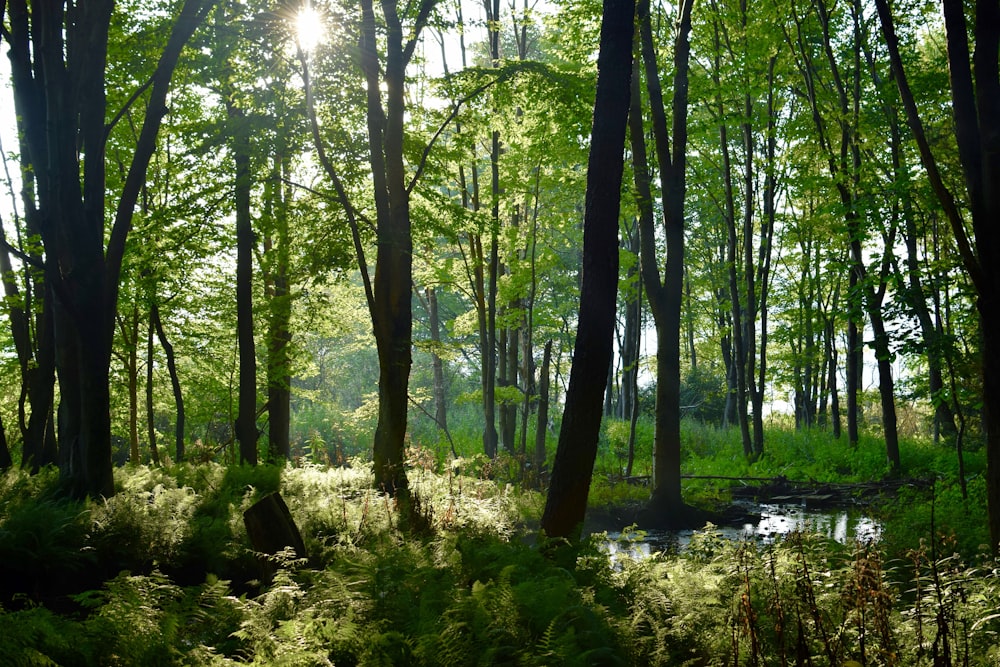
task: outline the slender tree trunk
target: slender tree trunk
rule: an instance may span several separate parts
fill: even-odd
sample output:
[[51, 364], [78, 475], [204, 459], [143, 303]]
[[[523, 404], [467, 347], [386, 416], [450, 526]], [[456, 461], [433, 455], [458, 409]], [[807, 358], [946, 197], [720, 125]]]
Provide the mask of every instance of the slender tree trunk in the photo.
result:
[[185, 410], [182, 390], [179, 379], [174, 349], [172, 345], [167, 338], [163, 327], [158, 305], [154, 302], [151, 308], [151, 320], [161, 346], [165, 354], [174, 398], [176, 414], [175, 429], [175, 449], [176, 459], [179, 463], [185, 459]]
[[613, 356], [609, 364], [606, 377], [603, 407], [602, 412], [605, 418], [613, 418], [617, 416], [617, 412], [615, 409], [615, 394], [616, 364]]
[[538, 407], [535, 434], [533, 465], [540, 487], [545, 475], [545, 466], [547, 458], [546, 445], [546, 434], [548, 426], [550, 367], [553, 342], [550, 338], [546, 343], [539, 375]]
[[447, 431], [447, 401], [443, 361], [440, 355], [440, 349], [442, 344], [440, 328], [440, 320], [437, 297], [435, 288], [428, 286], [425, 291], [429, 322], [431, 340], [433, 344], [432, 358], [433, 378], [433, 391], [435, 407], [435, 421], [440, 429]]
[[[504, 358], [502, 351], [498, 349], [497, 314], [498, 280], [501, 269], [499, 255], [500, 213], [500, 175], [499, 166], [501, 150], [500, 132], [494, 129], [491, 136], [490, 152], [491, 190], [490, 238], [488, 272], [488, 291], [486, 297], [487, 340], [486, 345], [488, 357], [483, 360], [489, 372], [484, 382], [488, 387], [489, 413], [484, 433], [484, 445], [488, 455], [495, 456], [498, 450], [498, 443], [500, 436], [505, 435], [504, 408], [500, 409], [500, 434], [497, 433], [494, 425], [495, 401], [495, 388], [498, 383], [497, 366], [499, 357]], [[484, 0], [484, 7], [487, 11], [490, 56], [492, 67], [500, 67], [500, 35], [499, 0]]]
[[289, 350], [292, 341], [291, 324], [292, 305], [289, 284], [290, 247], [288, 209], [286, 202], [290, 201], [291, 192], [283, 192], [279, 183], [288, 181], [290, 176], [287, 160], [282, 156], [275, 157], [267, 195], [271, 230], [267, 240], [266, 256], [270, 254], [267, 273], [269, 304], [267, 378], [268, 404], [268, 454], [272, 463], [290, 459], [291, 451], [289, 435], [291, 414], [291, 361]]
[[[638, 369], [636, 364], [635, 372], [630, 375], [629, 380], [631, 384], [630, 401], [628, 408], [630, 412], [630, 423], [628, 444], [627, 451], [627, 461], [625, 475], [627, 478], [632, 476], [635, 458], [635, 448], [637, 437], [637, 424], [640, 412], [638, 382]], [[639, 283], [639, 292], [637, 296], [637, 309], [641, 312], [642, 290], [641, 291], [641, 280]]]
[[[138, 351], [139, 317], [138, 306], [134, 304], [128, 322], [122, 321], [123, 340], [126, 346], [126, 369], [128, 389], [129, 415], [129, 461], [134, 464], [141, 464], [141, 456], [139, 448], [139, 374]], [[126, 323], [128, 327], [127, 333], [125, 329]]]
[[[500, 372], [498, 376], [497, 385], [506, 389], [513, 389], [517, 387], [518, 341], [518, 329], [514, 327], [505, 327], [499, 333], [500, 341], [498, 352], [500, 359]], [[510, 454], [514, 454], [515, 450], [517, 418], [517, 403], [510, 400], [510, 396], [505, 396], [500, 405], [500, 436], [503, 449]]]
[[145, 395], [147, 438], [149, 444], [151, 459], [155, 466], [160, 466], [160, 461], [155, 424], [154, 385], [154, 336], [155, 332], [151, 313], [147, 328]]
[[[833, 438], [840, 439], [842, 427], [838, 386], [838, 374], [837, 351], [835, 335], [834, 319], [832, 315], [827, 315], [824, 337], [829, 374], [828, 385], [830, 397], [830, 408]], [[838, 301], [835, 297], [834, 302]]]
[[606, 371], [612, 355], [618, 275], [618, 234], [625, 131], [628, 113], [635, 0], [605, 0], [598, 63], [598, 81], [588, 166], [586, 207], [584, 225], [583, 277], [576, 344], [557, 451], [541, 526], [549, 537], [580, 538], [597, 448], [601, 419], [601, 409]]
[[10, 452], [2, 419], [0, 419], [0, 471], [5, 471], [11, 468], [13, 464], [12, 458]]
[[[45, 280], [29, 269], [24, 270], [26, 288], [22, 295], [15, 278], [6, 239], [0, 229], [0, 279], [3, 284], [7, 316], [18, 361], [22, 388], [18, 403], [18, 421], [22, 444], [21, 467], [36, 472], [43, 466], [57, 461], [56, 443], [45, 440], [46, 428], [52, 409], [55, 375], [51, 314], [51, 298], [40, 298], [41, 305], [35, 317], [35, 336], [32, 336], [30, 321], [33, 304], [32, 294], [45, 292]], [[38, 214], [33, 209], [33, 188], [29, 182], [22, 198], [27, 209], [29, 235], [35, 235], [37, 223], [31, 223]], [[31, 180], [30, 164], [27, 160], [27, 149], [22, 145], [22, 179]], [[32, 260], [40, 264], [44, 261], [38, 253], [31, 253]]]
[[688, 355], [688, 361], [691, 372], [694, 373], [698, 371], [698, 358], [695, 343], [695, 310], [692, 297], [690, 270], [685, 266], [685, 294], [686, 306], [684, 310], [687, 316], [686, 325], [686, 335]]
[[[622, 374], [619, 413], [623, 419], [631, 417], [633, 404], [637, 402], [636, 393], [641, 332], [642, 284], [638, 274], [639, 250], [640, 252], [638, 221], [633, 221], [625, 242], [626, 250], [635, 257], [634, 263], [627, 270], [625, 284], [636, 286], [628, 292], [626, 298], [623, 338], [621, 350]], [[637, 76], [633, 69], [633, 77]]]
[[531, 215], [530, 257], [526, 248], [525, 253], [529, 262], [530, 279], [528, 295], [523, 304], [522, 330], [522, 361], [521, 376], [524, 380], [520, 443], [519, 453], [523, 464], [528, 460], [527, 446], [529, 419], [538, 402], [533, 345], [534, 310], [537, 287], [537, 268], [536, 259], [539, 213], [538, 189], [541, 175], [540, 170], [535, 169], [536, 189], [534, 199], [534, 209]]
[[[725, 114], [720, 101], [717, 110], [720, 119], [719, 134], [725, 195], [725, 206], [724, 213], [726, 220], [727, 240], [726, 264], [728, 272], [728, 283], [733, 345], [733, 362], [736, 392], [735, 399], [744, 455], [749, 458], [753, 456], [753, 446], [749, 426], [747, 406], [747, 379], [746, 375], [749, 349], [744, 338], [744, 312], [738, 283], [736, 258], [737, 236], [728, 134], [724, 120]], [[716, 71], [718, 71], [721, 58], [718, 40], [718, 33], [716, 29]]]
[[254, 331], [252, 295], [253, 291], [253, 255], [255, 240], [250, 210], [252, 179], [250, 168], [249, 127], [243, 111], [227, 100], [229, 115], [234, 124], [233, 154], [236, 167], [235, 182], [236, 235], [237, 245], [236, 292], [239, 365], [238, 413], [235, 422], [235, 432], [239, 447], [240, 462], [256, 465], [258, 460], [257, 446], [258, 432], [256, 421], [257, 395], [257, 366]]

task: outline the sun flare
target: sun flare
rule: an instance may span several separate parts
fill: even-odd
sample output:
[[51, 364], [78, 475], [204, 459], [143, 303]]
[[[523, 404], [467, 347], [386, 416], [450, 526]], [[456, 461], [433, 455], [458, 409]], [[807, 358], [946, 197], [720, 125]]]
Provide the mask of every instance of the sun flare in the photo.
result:
[[319, 12], [311, 6], [307, 5], [298, 12], [295, 21], [295, 27], [296, 37], [299, 47], [304, 51], [308, 52], [313, 50], [322, 40], [324, 31], [322, 18]]

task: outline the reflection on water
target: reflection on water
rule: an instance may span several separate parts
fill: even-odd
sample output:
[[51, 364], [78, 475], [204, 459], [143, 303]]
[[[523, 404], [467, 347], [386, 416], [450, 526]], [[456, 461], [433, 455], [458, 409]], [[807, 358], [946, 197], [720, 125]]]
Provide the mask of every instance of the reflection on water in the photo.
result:
[[[807, 532], [821, 535], [844, 544], [856, 541], [865, 542], [878, 541], [881, 535], [881, 526], [876, 520], [855, 511], [841, 510], [818, 511], [795, 505], [764, 504], [754, 507], [754, 513], [760, 512], [760, 520], [756, 523], [746, 523], [741, 527], [734, 526], [714, 527], [719, 536], [731, 539], [752, 539], [766, 544], [794, 532]], [[639, 540], [632, 536], [609, 532], [605, 547], [613, 562], [620, 558], [629, 557], [634, 559], [648, 557], [652, 551], [677, 552], [685, 549], [695, 531], [691, 530], [667, 531], [650, 530], [645, 532], [643, 539]]]
[[759, 538], [766, 542], [793, 532], [807, 532], [819, 534], [844, 544], [855, 541], [865, 542], [876, 541], [881, 537], [881, 525], [871, 518], [852, 511], [841, 510], [833, 511], [820, 511], [808, 510], [800, 506], [774, 505], [765, 504], [761, 506], [761, 519], [756, 525], [748, 523], [743, 526], [740, 536]]

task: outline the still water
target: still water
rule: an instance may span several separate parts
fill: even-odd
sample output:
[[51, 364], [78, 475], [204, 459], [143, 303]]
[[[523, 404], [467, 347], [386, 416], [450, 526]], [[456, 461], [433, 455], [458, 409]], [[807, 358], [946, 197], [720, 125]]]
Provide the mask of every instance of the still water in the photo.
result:
[[[809, 509], [800, 505], [761, 504], [748, 507], [748, 511], [761, 516], [758, 521], [745, 523], [741, 526], [715, 526], [714, 531], [722, 537], [736, 540], [747, 539], [767, 544], [795, 532], [806, 532], [821, 535], [844, 544], [878, 541], [881, 535], [881, 525], [875, 520], [855, 510], [823, 510]], [[613, 561], [623, 557], [639, 558], [648, 557], [653, 551], [676, 552], [685, 550], [695, 530], [664, 531], [650, 530], [639, 541], [632, 536], [609, 532], [605, 547]]]

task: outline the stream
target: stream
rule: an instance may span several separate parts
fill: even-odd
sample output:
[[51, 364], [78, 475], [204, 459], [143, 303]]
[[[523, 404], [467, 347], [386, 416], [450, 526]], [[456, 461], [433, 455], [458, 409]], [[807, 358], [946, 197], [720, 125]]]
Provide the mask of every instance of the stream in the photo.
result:
[[[842, 543], [877, 541], [881, 535], [881, 524], [857, 509], [813, 509], [801, 504], [756, 503], [745, 506], [748, 514], [759, 515], [759, 521], [745, 523], [741, 526], [717, 526], [713, 529], [722, 537], [737, 540], [755, 540], [763, 544], [770, 543], [794, 532], [809, 532], [818, 534]], [[677, 553], [683, 551], [689, 543], [694, 530], [649, 530], [640, 535], [641, 539], [619, 532], [609, 533], [604, 547], [609, 554], [613, 562], [622, 557], [644, 558], [655, 552]]]

